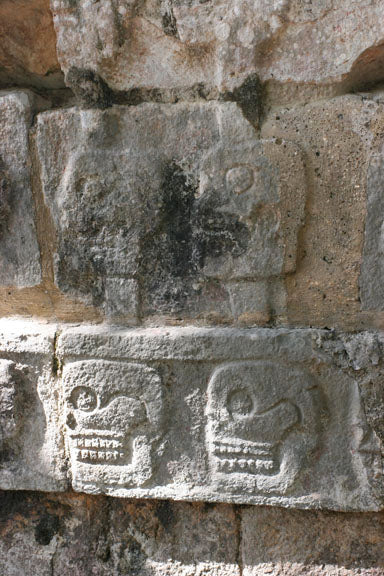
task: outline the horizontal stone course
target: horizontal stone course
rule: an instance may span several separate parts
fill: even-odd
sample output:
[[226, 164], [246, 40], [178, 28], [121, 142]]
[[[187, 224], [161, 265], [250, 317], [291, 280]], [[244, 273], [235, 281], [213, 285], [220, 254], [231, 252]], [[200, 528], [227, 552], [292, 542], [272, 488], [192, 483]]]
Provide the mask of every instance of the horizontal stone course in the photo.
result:
[[[24, 384], [40, 405], [40, 412], [22, 414], [25, 427], [32, 417], [35, 431], [40, 430], [42, 448], [37, 454], [47, 478], [21, 483], [12, 466], [29, 467], [22, 453], [12, 465], [1, 464], [0, 486], [55, 490], [64, 489], [69, 477], [75, 491], [129, 497], [158, 498], [273, 505], [298, 508], [327, 508], [337, 510], [377, 510], [383, 507], [382, 438], [379, 424], [370, 411], [369, 380], [373, 385], [382, 378], [380, 363], [384, 339], [381, 334], [336, 334], [330, 331], [306, 329], [147, 328], [127, 329], [116, 326], [53, 326], [10, 320], [0, 322], [0, 352], [4, 359], [3, 374], [9, 374], [8, 360], [15, 362], [15, 370], [33, 364], [36, 377]], [[17, 387], [9, 376], [7, 403]], [[360, 367], [361, 353], [372, 360]]]

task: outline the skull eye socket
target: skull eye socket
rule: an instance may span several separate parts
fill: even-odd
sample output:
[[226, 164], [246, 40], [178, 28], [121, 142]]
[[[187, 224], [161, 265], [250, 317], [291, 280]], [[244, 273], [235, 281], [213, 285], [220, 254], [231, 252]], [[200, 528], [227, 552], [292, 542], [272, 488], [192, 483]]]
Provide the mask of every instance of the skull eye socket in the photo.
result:
[[92, 411], [96, 408], [97, 404], [97, 397], [95, 392], [91, 388], [82, 386], [74, 389], [71, 394], [70, 401], [74, 408], [83, 411], [88, 412]]
[[227, 402], [227, 406], [230, 413], [232, 417], [236, 419], [241, 418], [247, 417], [252, 413], [254, 405], [252, 398], [246, 390], [236, 390], [231, 393], [228, 398]]

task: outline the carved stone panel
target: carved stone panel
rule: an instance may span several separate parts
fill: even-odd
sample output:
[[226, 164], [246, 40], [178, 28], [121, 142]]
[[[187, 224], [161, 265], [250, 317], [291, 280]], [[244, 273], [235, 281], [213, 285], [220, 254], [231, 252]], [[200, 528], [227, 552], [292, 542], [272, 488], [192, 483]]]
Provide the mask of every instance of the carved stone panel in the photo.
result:
[[0, 91], [0, 285], [14, 285], [20, 287], [31, 286], [39, 284], [41, 277], [40, 256], [34, 220], [34, 209], [31, 184], [29, 145], [28, 136], [32, 118], [32, 96], [28, 92], [14, 91]]
[[295, 270], [298, 231], [303, 222], [306, 187], [301, 152], [293, 143], [260, 139], [234, 103], [189, 104], [151, 105], [132, 107], [115, 107], [106, 111], [88, 111], [72, 110], [41, 114], [38, 119], [37, 140], [41, 163], [41, 178], [45, 197], [55, 222], [57, 237], [55, 280], [61, 290], [103, 309], [106, 316], [133, 319], [157, 315], [196, 317], [214, 316], [226, 318], [285, 313], [284, 275]]
[[67, 486], [64, 449], [60, 432], [60, 403], [54, 370], [53, 349], [55, 326], [46, 326], [26, 321], [3, 320], [0, 323], [0, 489], [35, 490], [51, 491], [62, 490]]
[[207, 426], [207, 440], [213, 479], [220, 486], [231, 491], [256, 491], [285, 493], [294, 483], [297, 477], [309, 462], [309, 458], [319, 443], [321, 428], [325, 423], [326, 408], [322, 394], [314, 378], [303, 370], [276, 362], [250, 362], [230, 363], [215, 370], [208, 385]]
[[[80, 327], [64, 331], [58, 339], [57, 351], [64, 368], [64, 387], [67, 410], [66, 434], [71, 456], [71, 471], [75, 490], [129, 497], [148, 497], [223, 502], [350, 510], [378, 509], [383, 507], [384, 487], [382, 465], [382, 445], [378, 427], [367, 422], [355, 369], [341, 366], [347, 354], [341, 340], [335, 340], [334, 347], [323, 346], [322, 339], [327, 337], [328, 331], [268, 329], [249, 330], [188, 328], [113, 329], [101, 327]], [[373, 381], [381, 377], [377, 363], [365, 367]], [[356, 335], [356, 343], [364, 344], [363, 335]], [[124, 406], [124, 419], [119, 408]]]
[[104, 361], [98, 359], [69, 363], [64, 370], [64, 382], [66, 413], [66, 424], [74, 486], [83, 487], [101, 484], [117, 487], [141, 486], [152, 477], [154, 466], [154, 453], [163, 432], [162, 386], [160, 378], [154, 370], [142, 364]]

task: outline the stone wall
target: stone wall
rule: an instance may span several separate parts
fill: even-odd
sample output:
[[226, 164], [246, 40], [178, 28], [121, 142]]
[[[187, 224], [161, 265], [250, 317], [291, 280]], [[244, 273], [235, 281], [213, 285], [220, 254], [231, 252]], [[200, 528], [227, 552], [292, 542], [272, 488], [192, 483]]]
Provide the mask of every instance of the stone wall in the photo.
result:
[[0, 10], [0, 575], [206, 575], [213, 576], [384, 575], [384, 181], [384, 0], [2, 0]]

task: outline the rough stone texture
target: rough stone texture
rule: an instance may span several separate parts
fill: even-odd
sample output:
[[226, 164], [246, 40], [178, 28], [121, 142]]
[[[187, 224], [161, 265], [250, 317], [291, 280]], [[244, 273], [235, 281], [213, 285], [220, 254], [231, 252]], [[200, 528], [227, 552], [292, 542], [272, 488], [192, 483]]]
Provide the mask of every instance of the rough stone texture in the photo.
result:
[[[233, 502], [271, 503], [287, 506], [353, 509], [376, 508], [383, 493], [382, 437], [377, 419], [370, 417], [372, 428], [367, 423], [354, 368], [342, 364], [344, 341], [336, 337], [329, 339], [328, 332], [305, 330], [252, 330], [181, 328], [155, 329], [110, 330], [81, 327], [63, 332], [58, 339], [57, 353], [64, 368], [70, 416], [66, 431], [71, 443], [73, 484], [75, 489], [89, 492], [100, 491], [115, 495], [140, 495]], [[153, 389], [154, 398], [145, 400], [144, 437], [135, 427], [141, 412], [134, 389], [128, 398], [130, 375], [138, 370], [137, 362], [142, 362], [142, 370], [156, 370], [140, 378], [140, 386], [147, 377], [160, 379], [164, 397], [163, 434], [160, 453], [152, 452], [152, 461], [145, 450], [140, 454], [140, 441], [148, 446], [148, 434], [154, 443], [158, 434], [151, 430], [151, 421], [155, 414], [160, 415], [160, 393]], [[117, 406], [116, 426], [111, 426], [112, 403], [108, 406], [108, 397], [116, 398], [115, 386], [120, 388], [119, 401], [130, 406], [133, 426], [125, 425], [129, 435], [122, 438]], [[131, 486], [130, 476], [138, 458], [143, 470], [152, 465], [144, 488], [138, 482]], [[84, 405], [80, 420], [72, 420], [75, 405], [73, 383], [78, 383]], [[365, 381], [377, 382], [380, 372], [375, 359], [366, 366]], [[367, 338], [363, 334], [354, 345], [350, 350], [367, 347]], [[117, 385], [116, 370], [125, 378], [125, 385]], [[130, 465], [126, 460], [128, 445], [133, 446]], [[113, 429], [109, 447], [104, 429]], [[108, 369], [111, 373], [102, 377], [103, 386], [96, 375]], [[112, 461], [121, 481], [110, 471]], [[126, 361], [118, 369], [117, 359]], [[74, 434], [79, 445], [73, 445]], [[377, 348], [381, 358], [381, 343]]]
[[4, 285], [30, 286], [39, 283], [41, 276], [39, 251], [37, 243], [34, 221], [34, 209], [30, 179], [28, 132], [32, 120], [33, 104], [33, 97], [29, 92], [3, 91], [0, 95], [0, 252], [0, 284]]
[[384, 310], [384, 292], [382, 279], [384, 269], [383, 252], [384, 248], [383, 241], [383, 215], [382, 194], [384, 158], [383, 151], [383, 142], [379, 141], [377, 149], [373, 151], [370, 160], [367, 177], [367, 216], [365, 230], [365, 238], [363, 260], [361, 269], [360, 286], [361, 301], [363, 309]]
[[13, 322], [2, 320], [0, 326], [0, 489], [6, 489], [55, 491], [65, 488], [67, 484], [63, 446], [60, 431], [60, 402], [53, 372], [53, 347], [55, 326], [41, 326], [23, 321]]
[[61, 290], [102, 308], [107, 316], [134, 320], [138, 317], [165, 315], [176, 317], [262, 319], [284, 315], [285, 305], [284, 275], [295, 270], [297, 238], [304, 214], [305, 196], [305, 178], [300, 151], [293, 143], [260, 139], [235, 104], [209, 104], [145, 105], [134, 107], [116, 107], [107, 111], [80, 111], [76, 109], [42, 114], [38, 116], [36, 140], [41, 166], [41, 178], [45, 200], [50, 208], [56, 229], [55, 281]]
[[263, 80], [303, 83], [337, 83], [348, 79], [353, 83], [377, 79], [381, 75], [380, 66], [384, 57], [384, 8], [381, 0], [323, 0], [314, 2], [293, 0], [223, 0], [202, 2], [198, 0], [170, 0], [134, 2], [127, 0], [106, 0], [101, 3], [82, 0], [51, 0], [57, 37], [58, 56], [63, 69], [67, 73], [73, 69], [85, 71], [91, 70], [101, 76], [113, 90], [124, 91], [135, 88], [188, 88], [197, 84], [203, 84], [208, 95], [215, 87], [223, 92], [232, 90], [240, 85], [252, 74], [257, 72]]
[[16, 85], [31, 86], [38, 88], [60, 88], [64, 87], [63, 76], [56, 56], [56, 38], [49, 4], [49, 0], [3, 0], [0, 4], [0, 86]]
[[178, 503], [162, 501], [155, 502], [133, 501], [102, 497], [7, 492], [1, 494], [0, 519], [0, 569], [3, 576], [19, 576], [23, 574], [55, 576], [126, 576], [134, 574], [138, 576], [200, 576], [208, 574], [215, 576], [265, 575], [312, 576], [382, 576], [384, 567], [384, 514], [344, 514], [233, 506]]
[[0, 489], [0, 575], [255, 576], [382, 576], [384, 572], [384, 399], [384, 268], [382, 254], [384, 151], [384, 0], [57, 0], [2, 0], [0, 1], [0, 89], [0, 135]]
[[242, 514], [242, 552], [243, 572], [244, 576], [262, 576], [266, 575], [279, 576], [346, 576], [358, 574], [365, 576], [381, 576], [384, 570], [383, 515], [361, 517], [353, 514], [339, 515], [320, 512], [307, 513], [263, 508], [255, 509], [245, 508]]
[[[339, 510], [379, 510], [384, 504], [382, 413], [384, 398], [378, 394], [382, 379], [381, 359], [384, 353], [384, 335], [363, 334], [350, 337], [317, 330], [255, 329], [251, 330], [187, 328], [123, 329], [83, 326], [71, 329], [16, 321], [2, 321], [0, 338], [2, 391], [1, 401], [2, 462], [0, 480], [2, 488], [53, 490], [63, 489], [69, 481], [77, 491], [129, 497], [166, 498], [182, 500], [265, 504], [303, 508], [326, 508]], [[362, 352], [366, 361], [362, 367], [359, 359]]]
[[[307, 319], [321, 327], [340, 327], [347, 329], [369, 326], [382, 326], [383, 320], [381, 316], [361, 312], [359, 286], [360, 268], [364, 239], [364, 221], [366, 210], [367, 174], [371, 156], [375, 150], [382, 131], [384, 109], [381, 102], [358, 95], [348, 95], [328, 100], [269, 111], [262, 128], [262, 136], [294, 140], [302, 148], [306, 164], [308, 184], [305, 226], [301, 233], [296, 274], [287, 278], [288, 306], [288, 318], [293, 323], [307, 324]], [[366, 284], [375, 278], [366, 271]], [[367, 183], [371, 191], [373, 186], [371, 176]], [[379, 211], [375, 205], [375, 216], [369, 217], [379, 218]], [[381, 188], [375, 187], [378, 195]], [[373, 274], [379, 275], [379, 268]]]

